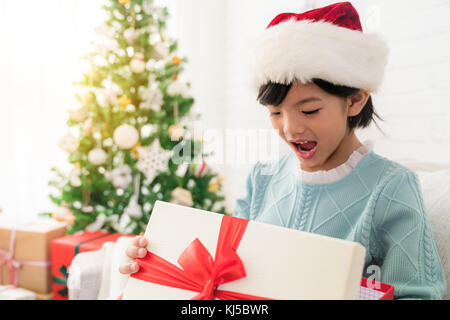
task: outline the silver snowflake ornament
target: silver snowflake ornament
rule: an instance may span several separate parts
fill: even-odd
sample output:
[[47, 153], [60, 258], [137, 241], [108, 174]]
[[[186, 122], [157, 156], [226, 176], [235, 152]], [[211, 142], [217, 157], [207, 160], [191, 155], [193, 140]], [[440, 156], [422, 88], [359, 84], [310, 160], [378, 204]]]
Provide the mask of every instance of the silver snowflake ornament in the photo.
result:
[[159, 171], [166, 171], [168, 167], [168, 160], [172, 157], [173, 151], [171, 150], [166, 150], [162, 148], [158, 139], [154, 139], [156, 140], [148, 147], [138, 147], [137, 150], [139, 154], [139, 159], [137, 163], [137, 167], [145, 176], [149, 183], [151, 183], [157, 175]]

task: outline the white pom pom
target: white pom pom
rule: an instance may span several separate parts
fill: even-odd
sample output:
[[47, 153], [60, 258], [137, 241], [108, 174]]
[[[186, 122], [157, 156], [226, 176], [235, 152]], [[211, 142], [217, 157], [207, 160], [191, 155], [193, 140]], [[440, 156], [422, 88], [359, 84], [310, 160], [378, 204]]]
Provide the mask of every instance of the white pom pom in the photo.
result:
[[169, 49], [161, 42], [159, 42], [154, 45], [154, 57], [158, 60], [166, 58], [169, 54]]
[[167, 93], [170, 95], [174, 95], [172, 96], [179, 94], [185, 97], [189, 96], [189, 89], [186, 84], [178, 80], [176, 80], [170, 84], [167, 90]]
[[145, 71], [146, 65], [146, 63], [143, 54], [139, 53], [136, 53], [132, 60], [131, 59], [130, 66], [131, 70], [135, 73], [141, 73]]
[[101, 165], [104, 163], [105, 163], [107, 157], [106, 153], [103, 149], [99, 148], [98, 148], [91, 150], [88, 155], [88, 160], [95, 165]]
[[124, 124], [115, 129], [114, 136], [113, 138], [115, 143], [120, 147], [124, 149], [130, 149], [137, 144], [137, 143], [139, 139], [139, 135], [138, 130], [134, 127], [130, 125], [126, 124]]
[[129, 45], [133, 44], [133, 43], [137, 36], [136, 32], [134, 28], [129, 28], [124, 31], [123, 35], [125, 39]]
[[60, 139], [58, 144], [61, 149], [69, 153], [71, 153], [75, 151], [78, 147], [79, 145], [79, 141], [74, 137], [70, 134], [66, 134], [65, 136]]

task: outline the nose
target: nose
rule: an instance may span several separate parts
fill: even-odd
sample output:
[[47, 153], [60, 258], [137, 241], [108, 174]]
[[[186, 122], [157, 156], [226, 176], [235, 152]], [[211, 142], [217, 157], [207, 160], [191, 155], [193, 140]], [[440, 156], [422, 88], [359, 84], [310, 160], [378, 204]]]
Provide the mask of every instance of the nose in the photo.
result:
[[290, 140], [292, 139], [296, 139], [300, 136], [302, 136], [306, 129], [305, 125], [302, 120], [300, 116], [291, 112], [289, 113], [287, 112], [283, 114], [283, 132], [285, 137]]

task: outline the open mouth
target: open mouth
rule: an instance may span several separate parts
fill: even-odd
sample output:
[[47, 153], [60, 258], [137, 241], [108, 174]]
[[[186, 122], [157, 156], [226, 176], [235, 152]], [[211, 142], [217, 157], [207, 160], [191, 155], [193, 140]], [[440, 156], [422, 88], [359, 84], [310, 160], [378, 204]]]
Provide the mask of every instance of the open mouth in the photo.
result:
[[296, 152], [301, 158], [305, 159], [309, 159], [313, 157], [317, 150], [317, 142], [315, 141], [307, 141], [303, 143], [291, 143], [293, 146]]

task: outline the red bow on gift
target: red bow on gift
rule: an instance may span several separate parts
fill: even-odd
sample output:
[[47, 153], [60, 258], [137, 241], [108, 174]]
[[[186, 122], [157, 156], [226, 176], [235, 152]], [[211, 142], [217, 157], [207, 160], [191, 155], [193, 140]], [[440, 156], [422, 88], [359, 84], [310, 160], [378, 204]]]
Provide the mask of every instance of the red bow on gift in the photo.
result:
[[150, 251], [145, 258], [136, 260], [140, 267], [139, 271], [130, 277], [162, 285], [198, 292], [198, 294], [191, 299], [196, 300], [211, 300], [216, 297], [223, 300], [262, 300], [267, 298], [249, 295], [232, 291], [218, 290], [217, 287], [222, 284], [240, 279], [246, 276], [245, 270], [243, 264], [236, 251], [247, 226], [248, 220], [227, 216], [223, 216], [217, 243], [216, 254], [214, 260], [210, 254], [198, 238], [192, 241], [188, 247], [182, 252], [177, 261], [182, 268], [180, 268]]

